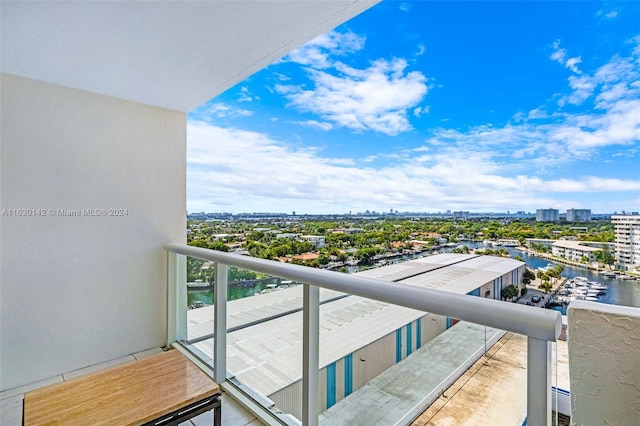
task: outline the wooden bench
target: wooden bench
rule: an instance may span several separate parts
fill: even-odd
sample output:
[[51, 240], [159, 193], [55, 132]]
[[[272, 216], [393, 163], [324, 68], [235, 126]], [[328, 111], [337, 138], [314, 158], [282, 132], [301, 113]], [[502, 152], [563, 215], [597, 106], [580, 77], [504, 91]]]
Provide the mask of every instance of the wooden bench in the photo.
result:
[[136, 361], [133, 361], [70, 380], [28, 392], [24, 395], [23, 410], [23, 424], [28, 426], [37, 425], [97, 425], [101, 424], [118, 425], [175, 425], [204, 412], [214, 409], [214, 425], [221, 426], [220, 388], [213, 380], [177, 350], [171, 350]]

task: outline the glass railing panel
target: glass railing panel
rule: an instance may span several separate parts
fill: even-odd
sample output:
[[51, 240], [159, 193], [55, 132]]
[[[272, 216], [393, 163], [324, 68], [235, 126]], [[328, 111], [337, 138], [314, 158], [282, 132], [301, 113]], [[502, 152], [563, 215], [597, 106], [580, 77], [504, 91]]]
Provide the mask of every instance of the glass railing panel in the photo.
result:
[[[319, 378], [317, 391], [321, 424], [351, 424], [347, 412], [340, 409], [367, 392], [401, 400], [405, 397], [420, 395], [422, 404], [433, 402], [452, 386], [451, 380], [471, 369], [469, 365], [481, 358], [490, 363], [502, 354], [504, 359], [514, 359], [509, 352], [495, 350], [494, 344], [504, 333], [498, 330], [445, 316], [438, 316], [370, 299], [320, 288]], [[225, 266], [228, 285], [225, 357], [228, 380], [285, 420], [300, 419], [304, 408], [302, 397], [302, 306], [303, 286], [290, 281]], [[184, 283], [175, 299], [182, 302], [178, 323], [185, 323], [180, 339], [198, 355], [213, 366], [215, 313], [211, 303], [215, 302], [211, 286], [216, 281], [215, 264], [191, 262], [186, 259], [184, 270]], [[487, 318], [487, 322], [519, 332], [526, 328], [519, 317], [509, 320], [518, 310], [488, 304], [494, 311], [504, 312], [504, 320], [497, 321], [495, 314], [485, 316], [476, 299], [451, 295], [451, 311], [463, 317]], [[326, 277], [317, 271], [288, 270], [286, 265], [263, 265], [256, 261], [256, 268], [304, 279], [323, 281]], [[412, 416], [421, 414], [400, 404], [375, 400], [356, 406], [365, 407], [360, 415], [367, 415], [378, 407], [400, 406], [393, 415]], [[400, 300], [408, 306], [417, 306], [406, 295], [424, 296], [408, 288], [406, 293], [400, 293], [372, 280], [371, 285], [380, 285], [375, 294], [384, 289], [385, 296], [380, 299]], [[530, 316], [545, 324], [544, 328], [530, 330], [535, 340], [550, 335], [547, 315], [537, 315], [541, 310], [532, 308]], [[433, 304], [438, 311], [443, 305], [442, 294], [431, 294], [424, 289], [425, 305]], [[353, 286], [338, 273], [330, 286], [347, 290]], [[511, 392], [522, 397], [526, 404], [527, 387], [526, 368], [517, 367], [524, 376], [522, 389]], [[411, 392], [407, 383], [425, 384], [430, 382], [433, 389]], [[547, 370], [543, 357], [536, 356], [535, 370]], [[485, 370], [489, 382], [499, 382], [496, 376]], [[516, 334], [520, 339], [526, 355], [527, 338]], [[253, 262], [242, 258], [236, 264], [249, 265]], [[471, 310], [467, 312], [467, 300], [474, 300]], [[358, 285], [369, 284], [353, 277]], [[441, 372], [447, 368], [461, 371]], [[536, 384], [534, 388], [539, 390], [544, 388]], [[392, 410], [382, 410], [385, 416]]]
[[[302, 347], [303, 285], [292, 281], [244, 270], [233, 271], [230, 267], [229, 280], [229, 291], [235, 286], [250, 290], [251, 295], [228, 302], [227, 367], [228, 376], [234, 384], [242, 389], [256, 401], [285, 421], [292, 422], [294, 417], [300, 420], [302, 403], [301, 391], [302, 367]], [[231, 279], [238, 273], [241, 279]]]
[[179, 256], [183, 259], [181, 276], [178, 280], [176, 291], [178, 295], [176, 299], [178, 322], [181, 326], [181, 331], [177, 337], [178, 341], [198, 358], [213, 368], [213, 347], [206, 339], [213, 336], [214, 330], [213, 286], [215, 274], [212, 262], [188, 256]]
[[[352, 301], [344, 300], [332, 307], [328, 306], [321, 308], [321, 330], [326, 323], [333, 325], [332, 329], [321, 332], [320, 347], [320, 424], [333, 425], [362, 424], [409, 424], [437, 401], [441, 406], [449, 400], [471, 379], [474, 387], [484, 387], [477, 382], [480, 376], [487, 382], [485, 375], [474, 377], [483, 361], [495, 355], [495, 344], [505, 335], [504, 331], [428, 313], [354, 297]], [[523, 357], [519, 395], [523, 395], [521, 407], [526, 406], [526, 355], [526, 338], [521, 338]], [[523, 412], [513, 407], [515, 421]]]
[[568, 348], [565, 333], [565, 339], [561, 339], [551, 344], [552, 358], [552, 425], [563, 425], [570, 424], [571, 405], [569, 365], [568, 360]]
[[[294, 417], [299, 418], [302, 401], [300, 386], [302, 375], [302, 283], [235, 267], [227, 267], [226, 366], [228, 379], [249, 396], [286, 422], [295, 423]], [[187, 259], [188, 281], [185, 286], [187, 290], [185, 299], [186, 337], [180, 342], [195, 355], [214, 369], [215, 319], [215, 300], [216, 264]], [[329, 290], [323, 290], [323, 298], [328, 299], [342, 296]]]

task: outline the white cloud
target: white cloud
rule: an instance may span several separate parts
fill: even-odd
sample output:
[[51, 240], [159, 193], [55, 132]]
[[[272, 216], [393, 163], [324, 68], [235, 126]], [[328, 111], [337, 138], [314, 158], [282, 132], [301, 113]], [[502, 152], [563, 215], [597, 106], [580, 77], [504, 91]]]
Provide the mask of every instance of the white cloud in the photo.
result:
[[560, 64], [564, 64], [564, 63], [566, 56], [566, 50], [561, 48], [560, 47], [560, 42], [561, 41], [557, 40], [552, 44], [552, 46], [554, 50], [550, 57], [551, 59], [556, 61], [560, 63]]
[[419, 45], [418, 43], [418, 51], [416, 52], [416, 56], [420, 56], [424, 54], [426, 52], [426, 48], [424, 44], [420, 43]]
[[[630, 57], [615, 56], [608, 62], [600, 67], [591, 75], [571, 75], [568, 79], [572, 92], [559, 100], [559, 105], [571, 104], [580, 105], [595, 94], [595, 109], [608, 109], [617, 102], [624, 99], [637, 99], [640, 95], [640, 48], [635, 48]], [[640, 37], [632, 40], [640, 46]]]
[[578, 68], [577, 65], [582, 62], [581, 56], [575, 57], [567, 58], [567, 50], [563, 48], [560, 48], [560, 41], [556, 40], [552, 45], [553, 51], [549, 58], [559, 63], [569, 69], [573, 72], [577, 74], [581, 74], [581, 72]]
[[[513, 159], [500, 160], [504, 153], [493, 149], [475, 148], [462, 144], [428, 152], [422, 147], [423, 156], [405, 155], [394, 164], [376, 168], [370, 165], [378, 158], [374, 155], [359, 159], [321, 157], [318, 150], [294, 148], [260, 133], [218, 127], [202, 122], [188, 122], [188, 195], [190, 211], [206, 211], [225, 210], [221, 206], [233, 206], [236, 211], [274, 210], [273, 205], [283, 206], [279, 211], [300, 210], [302, 205], [309, 212], [334, 212], [380, 208], [423, 211], [468, 206], [489, 210], [518, 209], [528, 209], [532, 205], [558, 204], [557, 194], [571, 192], [640, 191], [640, 179], [617, 179], [595, 176], [555, 179], [546, 179], [526, 173], [538, 171], [529, 158], [522, 162], [520, 171], [504, 169]], [[487, 140], [497, 137], [501, 142], [516, 136], [521, 129], [484, 129], [468, 134], [448, 133], [449, 137], [467, 138], [471, 142], [479, 134]]]
[[413, 110], [413, 114], [415, 117], [419, 117], [425, 114], [428, 114], [430, 109], [430, 107], [428, 106], [423, 107], [419, 106]]
[[569, 69], [575, 73], [579, 74], [582, 72], [577, 68], [577, 64], [581, 63], [582, 61], [581, 57], [573, 57], [568, 59], [565, 63], [565, 66]]
[[[392, 135], [413, 129], [408, 118], [411, 110], [416, 117], [427, 112], [429, 108], [417, 107], [428, 91], [427, 79], [422, 73], [415, 71], [405, 71], [408, 63], [405, 59], [395, 58], [391, 60], [381, 59], [371, 62], [368, 68], [360, 69], [347, 65], [335, 58], [356, 52], [364, 47], [365, 37], [350, 32], [342, 33], [333, 31], [315, 39], [286, 56], [283, 61], [305, 65], [311, 84], [298, 85], [276, 84], [274, 90], [289, 99], [291, 105], [303, 111], [318, 115], [323, 120], [308, 120], [311, 126], [321, 122], [323, 128], [329, 130], [329, 125], [349, 128], [356, 131], [371, 131]], [[420, 44], [418, 54], [424, 53], [424, 45]]]
[[247, 86], [242, 86], [238, 94], [238, 102], [251, 102], [254, 100], [259, 100], [260, 98], [252, 93]]
[[548, 118], [548, 114], [544, 109], [536, 108], [531, 110], [530, 110], [527, 116], [528, 119], [543, 119]]
[[351, 32], [341, 33], [336, 31], [332, 31], [318, 37], [295, 50], [282, 59], [286, 62], [293, 62], [319, 69], [324, 69], [330, 67], [333, 63], [332, 56], [341, 56], [361, 50], [364, 46], [366, 38]]
[[325, 122], [321, 122], [314, 120], [308, 120], [306, 121], [302, 121], [297, 123], [303, 126], [317, 129], [325, 131], [331, 130], [334, 126], [330, 123]]
[[596, 13], [596, 16], [601, 17], [607, 19], [612, 19], [617, 17], [618, 15], [618, 11], [615, 10], [607, 12], [600, 10]]
[[217, 119], [222, 119], [241, 116], [251, 116], [254, 112], [246, 109], [232, 107], [224, 103], [215, 102], [206, 104], [203, 106], [198, 108], [190, 114], [206, 121], [211, 121]]
[[304, 111], [315, 113], [325, 120], [358, 131], [371, 130], [389, 135], [394, 135], [412, 128], [407, 117], [409, 109], [416, 107], [428, 92], [427, 78], [420, 72], [405, 72], [408, 63], [403, 59], [396, 58], [390, 61], [380, 60], [373, 62], [369, 68], [362, 70], [350, 67], [340, 63], [336, 64], [337, 75], [318, 70], [311, 72], [310, 77], [314, 85], [313, 90], [297, 86], [276, 85], [276, 90], [288, 98], [292, 105]]
[[[441, 129], [427, 142], [431, 145], [444, 144], [470, 149], [479, 148], [488, 152], [501, 150], [515, 161], [504, 167], [517, 167], [528, 161], [542, 173], [578, 160], [591, 160], [603, 147], [630, 147], [640, 145], [640, 52], [635, 52], [629, 57], [616, 56], [589, 75], [571, 75], [568, 80], [571, 93], [562, 98], [560, 104], [583, 104], [590, 99], [594, 106], [584, 105], [581, 113], [550, 113], [541, 107], [531, 110], [528, 114], [522, 113], [514, 115], [514, 121], [518, 124], [500, 127], [480, 126], [462, 132]], [[635, 151], [626, 149], [630, 156]], [[495, 153], [493, 158], [500, 158], [500, 154]], [[565, 60], [559, 53], [558, 59]], [[535, 124], [528, 120], [536, 119]]]
[[[558, 113], [551, 104], [516, 114], [514, 123], [501, 126], [482, 125], [465, 130], [435, 129], [421, 147], [387, 147], [384, 151], [363, 153], [363, 158], [327, 158], [319, 148], [297, 148], [261, 133], [218, 127], [205, 122], [211, 117], [224, 117], [237, 111], [222, 103], [210, 104], [206, 112], [196, 116], [204, 120], [188, 122], [188, 210], [225, 210], [215, 206], [234, 206], [235, 211], [274, 210], [273, 205], [282, 206], [282, 211], [306, 209], [310, 212], [334, 212], [386, 208], [420, 211], [459, 208], [490, 210], [529, 209], [533, 206], [575, 204], [576, 194], [601, 193], [634, 194], [640, 190], [640, 174], [619, 178], [599, 174], [600, 167], [584, 167], [584, 174], [561, 177], [563, 168], [580, 161], [597, 161], [599, 166], [618, 155], [632, 163], [640, 153], [640, 48], [636, 48], [629, 57], [616, 56], [595, 70], [568, 76], [568, 94], [561, 99], [567, 107]], [[334, 61], [329, 68], [311, 70], [309, 86], [280, 85], [275, 88], [296, 107], [322, 117], [295, 123], [328, 131], [331, 126], [342, 126], [356, 130], [371, 130], [391, 135], [411, 129], [408, 117], [423, 115], [428, 107], [420, 106], [429, 88], [427, 78], [419, 72], [408, 72], [405, 59], [374, 61], [367, 69], [359, 69]], [[556, 43], [553, 59], [570, 68], [580, 62], [568, 63], [567, 53]], [[583, 104], [579, 114], [568, 104]], [[590, 208], [595, 209], [600, 201], [594, 200]], [[571, 194], [571, 199], [563, 200], [564, 194]]]

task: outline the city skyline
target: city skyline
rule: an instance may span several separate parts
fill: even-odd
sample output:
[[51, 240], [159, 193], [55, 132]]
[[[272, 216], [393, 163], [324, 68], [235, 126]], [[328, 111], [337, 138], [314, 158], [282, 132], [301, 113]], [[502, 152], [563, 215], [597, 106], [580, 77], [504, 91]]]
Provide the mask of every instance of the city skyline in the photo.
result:
[[189, 212], [209, 211], [246, 212], [275, 211], [309, 214], [399, 210], [430, 212], [464, 210], [481, 212], [528, 211], [551, 207], [564, 210], [588, 208], [597, 214], [639, 210], [640, 202], [640, 173], [637, 169], [640, 140], [640, 7], [632, 2], [602, 3], [594, 2], [383, 2], [343, 25], [301, 47], [188, 115], [187, 208]]

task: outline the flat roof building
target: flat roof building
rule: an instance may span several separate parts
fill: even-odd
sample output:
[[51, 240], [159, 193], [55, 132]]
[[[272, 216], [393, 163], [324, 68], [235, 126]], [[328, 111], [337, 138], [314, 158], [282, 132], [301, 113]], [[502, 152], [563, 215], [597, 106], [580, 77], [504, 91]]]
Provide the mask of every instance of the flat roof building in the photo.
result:
[[[400, 362], [455, 324], [454, 319], [320, 288], [320, 345], [319, 356], [321, 371], [320, 409], [323, 411], [357, 390], [388, 368]], [[227, 367], [237, 381], [259, 392], [263, 398], [283, 412], [301, 417], [302, 341], [302, 285], [251, 297], [228, 302], [228, 328], [233, 331], [227, 334]], [[449, 292], [498, 299], [503, 288], [511, 284], [520, 287], [525, 264], [513, 259], [500, 257], [457, 254], [441, 254], [360, 272], [359, 275]], [[187, 312], [188, 337], [193, 349], [201, 353], [205, 359], [211, 359], [213, 352], [213, 305]]]
[[567, 259], [576, 262], [582, 262], [589, 263], [597, 261], [597, 253], [603, 250], [599, 247], [590, 246], [583, 242], [572, 240], [562, 239], [554, 242], [551, 246], [553, 255], [559, 257]]

